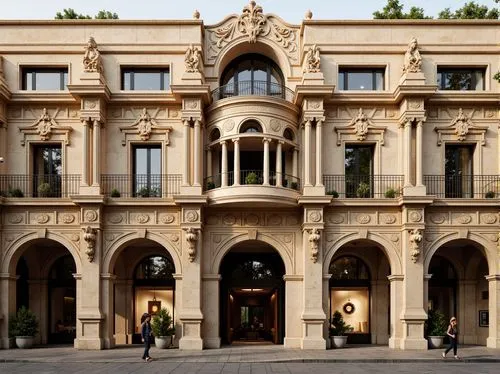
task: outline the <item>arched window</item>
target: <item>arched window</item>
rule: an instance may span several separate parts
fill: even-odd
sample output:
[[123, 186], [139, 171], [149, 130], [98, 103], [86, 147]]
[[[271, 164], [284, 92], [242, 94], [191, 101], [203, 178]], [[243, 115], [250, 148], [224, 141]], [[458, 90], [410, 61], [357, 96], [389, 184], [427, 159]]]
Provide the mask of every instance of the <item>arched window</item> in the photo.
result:
[[284, 92], [284, 80], [282, 72], [274, 61], [264, 56], [256, 54], [248, 54], [240, 57], [231, 62], [226, 68], [222, 74], [220, 84], [222, 89], [220, 95], [224, 97], [247, 95], [282, 96]]
[[357, 258], [352, 256], [345, 256], [339, 258], [332, 262], [330, 266], [329, 271], [332, 275], [332, 280], [369, 280], [370, 278], [369, 272], [367, 267], [364, 262]]
[[248, 120], [250, 121], [246, 121], [240, 128], [240, 133], [262, 133], [262, 128], [258, 122], [253, 120]]
[[210, 141], [212, 142], [220, 138], [220, 130], [217, 128], [213, 130], [212, 131], [210, 134]]
[[283, 137], [288, 140], [293, 141], [294, 137], [292, 130], [291, 131], [288, 127], [284, 132]]

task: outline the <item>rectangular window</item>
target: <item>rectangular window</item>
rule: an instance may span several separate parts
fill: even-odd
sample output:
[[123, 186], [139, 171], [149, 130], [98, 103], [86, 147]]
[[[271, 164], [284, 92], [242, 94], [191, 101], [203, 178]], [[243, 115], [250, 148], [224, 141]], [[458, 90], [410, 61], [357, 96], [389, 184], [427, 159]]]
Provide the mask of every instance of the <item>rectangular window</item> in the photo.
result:
[[62, 160], [61, 145], [55, 144], [51, 145], [47, 145], [36, 145], [33, 149], [33, 195], [39, 197], [60, 197], [62, 190]]
[[65, 90], [68, 83], [68, 68], [24, 68], [22, 71], [22, 89], [27, 91], [48, 90]]
[[121, 90], [169, 90], [169, 68], [124, 68], [122, 71], [122, 77]]
[[137, 197], [161, 197], [161, 149], [159, 145], [154, 146], [135, 146], [133, 150], [134, 196]]
[[340, 68], [339, 73], [338, 86], [339, 90], [366, 90], [377, 91], [384, 90], [384, 75], [385, 69], [381, 68]]
[[472, 168], [473, 162], [473, 146], [453, 145], [446, 145], [445, 150], [445, 198], [469, 198], [473, 197], [473, 172]]
[[437, 73], [437, 85], [440, 90], [481, 91], [485, 89], [485, 69], [469, 68], [438, 68]]
[[373, 193], [373, 146], [346, 145], [345, 150], [345, 190], [347, 198], [365, 198], [372, 197]]

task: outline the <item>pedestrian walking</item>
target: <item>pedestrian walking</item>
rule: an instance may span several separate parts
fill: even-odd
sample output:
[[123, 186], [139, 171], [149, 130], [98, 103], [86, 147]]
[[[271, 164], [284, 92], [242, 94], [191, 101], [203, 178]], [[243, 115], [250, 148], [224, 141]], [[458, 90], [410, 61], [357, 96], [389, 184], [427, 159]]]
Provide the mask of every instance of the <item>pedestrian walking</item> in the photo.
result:
[[455, 316], [450, 319], [450, 323], [447, 330], [447, 334], [450, 338], [450, 342], [448, 348], [442, 353], [442, 357], [445, 358], [447, 353], [453, 348], [454, 358], [457, 359], [457, 360], [461, 358], [457, 355], [458, 333], [457, 320]]
[[144, 352], [142, 358], [144, 360], [147, 362], [152, 360], [153, 359], [149, 356], [149, 352], [151, 343], [152, 331], [150, 322], [151, 320], [151, 315], [148, 313], [144, 313], [141, 318], [141, 336], [144, 343]]

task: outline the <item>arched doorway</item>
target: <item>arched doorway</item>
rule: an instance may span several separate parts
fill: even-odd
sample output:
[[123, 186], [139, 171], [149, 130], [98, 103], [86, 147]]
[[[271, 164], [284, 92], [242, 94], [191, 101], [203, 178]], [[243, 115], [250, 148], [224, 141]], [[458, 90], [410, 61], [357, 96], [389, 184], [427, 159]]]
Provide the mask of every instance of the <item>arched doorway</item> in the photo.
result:
[[430, 263], [429, 272], [432, 276], [429, 281], [428, 300], [428, 310], [439, 311], [446, 316], [453, 316], [457, 315], [457, 274], [452, 264], [446, 258], [439, 256], [434, 256]]
[[240, 244], [229, 252], [222, 261], [220, 271], [221, 275], [220, 290], [220, 336], [223, 344], [242, 343], [270, 342], [276, 344], [283, 344], [285, 329], [285, 283], [283, 279], [285, 272], [285, 266], [278, 252], [268, 245], [255, 241], [249, 241]]

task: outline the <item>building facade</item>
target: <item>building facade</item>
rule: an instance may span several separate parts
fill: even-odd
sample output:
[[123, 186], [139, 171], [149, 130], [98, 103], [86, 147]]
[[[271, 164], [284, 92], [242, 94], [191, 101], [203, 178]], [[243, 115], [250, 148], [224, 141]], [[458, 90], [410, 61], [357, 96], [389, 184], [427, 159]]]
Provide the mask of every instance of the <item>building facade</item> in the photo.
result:
[[10, 348], [8, 320], [23, 304], [40, 318], [39, 344], [69, 342], [79, 349], [101, 349], [137, 342], [141, 313], [166, 307], [173, 316], [176, 329], [175, 344], [182, 349], [214, 348], [235, 342], [268, 341], [292, 348], [327, 349], [330, 319], [339, 310], [350, 327], [348, 342], [382, 344], [401, 349], [427, 349], [425, 326], [429, 310], [440, 311], [448, 318], [458, 316], [461, 343], [500, 348], [500, 198], [499, 84], [494, 78], [500, 62], [500, 23], [496, 21], [340, 21], [314, 20], [309, 11], [300, 25], [289, 24], [250, 1], [239, 15], [230, 15], [216, 25], [205, 25], [196, 11], [192, 20], [164, 21], [83, 20], [61, 21], [1, 21], [0, 26], [0, 194], [0, 348]]

